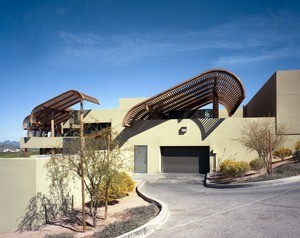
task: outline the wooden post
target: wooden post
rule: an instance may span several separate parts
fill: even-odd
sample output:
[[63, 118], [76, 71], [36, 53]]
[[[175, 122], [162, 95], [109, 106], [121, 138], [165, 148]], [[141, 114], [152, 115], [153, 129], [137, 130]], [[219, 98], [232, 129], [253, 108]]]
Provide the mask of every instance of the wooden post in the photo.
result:
[[48, 224], [48, 217], [46, 205], [42, 205], [44, 206], [45, 216], [45, 224]]
[[214, 80], [213, 93], [212, 91], [213, 95], [213, 118], [219, 118], [219, 101], [217, 89], [217, 76], [215, 76]]
[[269, 159], [270, 169], [270, 173], [271, 175], [273, 171], [272, 160], [272, 149], [271, 134], [269, 129], [268, 133], [269, 147]]
[[[55, 131], [54, 126], [54, 113], [52, 110], [51, 115], [51, 136], [53, 139]], [[54, 155], [54, 147], [53, 149], [52, 147], [51, 152], [52, 158]]]
[[51, 119], [51, 137], [54, 137], [54, 121], [55, 120]]
[[[105, 220], [107, 220], [108, 214], [108, 200], [109, 196], [108, 191], [108, 185], [106, 185], [105, 198]], [[111, 129], [108, 135], [107, 142], [107, 162], [109, 162], [110, 153], [111, 139]]]
[[74, 209], [74, 195], [72, 195], [71, 208], [72, 212]]
[[63, 123], [60, 123], [60, 128], [61, 132], [60, 130], [61, 136], [63, 136]]
[[81, 181], [82, 199], [82, 210], [83, 228], [83, 232], [87, 231], [86, 230], [86, 222], [85, 203], [85, 170], [84, 172], [85, 164], [83, 152], [84, 143], [83, 142], [83, 101], [81, 98], [80, 105], [80, 158], [81, 164], [80, 162], [81, 176]]

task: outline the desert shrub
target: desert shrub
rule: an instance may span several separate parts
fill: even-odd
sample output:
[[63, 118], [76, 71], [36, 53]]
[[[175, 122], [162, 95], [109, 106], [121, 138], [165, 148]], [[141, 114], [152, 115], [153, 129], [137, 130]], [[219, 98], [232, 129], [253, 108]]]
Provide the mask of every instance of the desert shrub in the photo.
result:
[[43, 237], [45, 238], [73, 238], [74, 236], [73, 234], [69, 233], [61, 233], [57, 234], [48, 234]]
[[295, 144], [295, 149], [296, 151], [300, 151], [300, 141], [297, 141]]
[[274, 155], [275, 156], [276, 156], [282, 159], [283, 161], [285, 157], [292, 155], [292, 150], [288, 148], [284, 147], [279, 147], [279, 148], [275, 150]]
[[[133, 179], [125, 172], [118, 172], [113, 178], [111, 182], [108, 190], [109, 196], [109, 201], [112, 201], [118, 198], [120, 198], [128, 195], [128, 193], [133, 191], [135, 187], [135, 183]], [[105, 184], [101, 184], [100, 186], [100, 190], [102, 191], [106, 191], [105, 190], [104, 188]]]
[[244, 174], [250, 170], [250, 164], [244, 161], [236, 161], [231, 159], [227, 159], [220, 163], [220, 171], [226, 175], [226, 176], [233, 177], [239, 177], [244, 176]]
[[157, 215], [159, 211], [158, 207], [154, 204], [151, 204], [147, 206], [142, 206], [130, 209], [129, 208], [126, 212], [129, 217], [129, 219], [112, 223], [107, 226], [100, 232], [95, 233], [95, 237], [98, 238], [116, 237], [135, 229], [143, 225], [149, 221]]
[[252, 170], [261, 170], [265, 165], [263, 160], [259, 158], [257, 158], [251, 161], [250, 162], [249, 164]]

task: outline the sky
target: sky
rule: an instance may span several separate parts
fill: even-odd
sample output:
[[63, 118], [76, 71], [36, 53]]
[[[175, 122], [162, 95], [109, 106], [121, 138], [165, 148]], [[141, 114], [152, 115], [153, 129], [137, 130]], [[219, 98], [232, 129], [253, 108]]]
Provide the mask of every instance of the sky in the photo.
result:
[[97, 98], [102, 105], [85, 104], [85, 109], [100, 109], [117, 108], [119, 98], [129, 98], [150, 97], [209, 69], [224, 68], [236, 74], [242, 81], [246, 90], [246, 97], [242, 104], [247, 103], [276, 70], [300, 69], [300, 1], [296, 0], [242, 0], [134, 0], [17, 0], [0, 0], [0, 64], [1, 94], [0, 141], [11, 140], [18, 141], [27, 134], [22, 127], [23, 120], [31, 111], [36, 106], [68, 90], [76, 90]]

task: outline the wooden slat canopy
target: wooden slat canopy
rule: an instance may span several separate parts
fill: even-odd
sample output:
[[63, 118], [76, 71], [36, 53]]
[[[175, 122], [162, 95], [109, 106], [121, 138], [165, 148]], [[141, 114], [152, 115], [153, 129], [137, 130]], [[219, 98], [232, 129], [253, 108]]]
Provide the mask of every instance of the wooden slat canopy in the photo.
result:
[[167, 118], [169, 112], [176, 110], [196, 110], [213, 102], [213, 113], [215, 118], [218, 118], [218, 104], [223, 105], [227, 110], [229, 116], [233, 115], [236, 110], [245, 97], [245, 92], [244, 87], [240, 79], [232, 73], [223, 69], [216, 69], [207, 71], [192, 78], [161, 93], [142, 102], [133, 107], [128, 111], [123, 120], [123, 127], [131, 127], [134, 121], [139, 120], [160, 119]]
[[88, 101], [96, 104], [100, 104], [98, 100], [95, 98], [79, 92], [74, 90], [70, 90], [59, 95], [39, 105], [32, 110], [31, 114], [24, 119], [23, 123], [23, 127], [25, 130], [36, 131], [42, 131], [46, 132], [50, 131], [51, 127], [51, 121], [54, 125], [66, 122], [70, 117], [71, 112], [74, 110], [70, 107], [82, 101]]

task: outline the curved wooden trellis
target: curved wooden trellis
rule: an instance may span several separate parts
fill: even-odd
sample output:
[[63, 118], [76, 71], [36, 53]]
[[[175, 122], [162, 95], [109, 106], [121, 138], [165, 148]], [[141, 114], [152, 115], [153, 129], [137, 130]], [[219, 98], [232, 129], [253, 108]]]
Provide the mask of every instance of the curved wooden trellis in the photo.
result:
[[245, 97], [245, 89], [240, 79], [235, 75], [229, 71], [222, 69], [213, 69], [205, 72], [190, 79], [167, 90], [138, 104], [130, 109], [125, 116], [123, 120], [123, 127], [131, 127], [134, 121], [139, 120], [146, 120], [167, 118], [168, 112], [176, 110], [186, 110], [188, 109], [195, 110], [211, 103], [213, 104], [213, 118], [219, 118], [219, 104], [223, 105], [227, 110], [229, 116], [232, 116]]
[[54, 126], [66, 122], [70, 117], [71, 112], [74, 110], [70, 107], [85, 100], [99, 105], [99, 101], [95, 98], [79, 92], [74, 90], [70, 90], [55, 97], [37, 106], [32, 110], [31, 114], [24, 119], [23, 124], [23, 128], [34, 134], [39, 133], [39, 136], [42, 136], [42, 134], [51, 131], [53, 136]]

